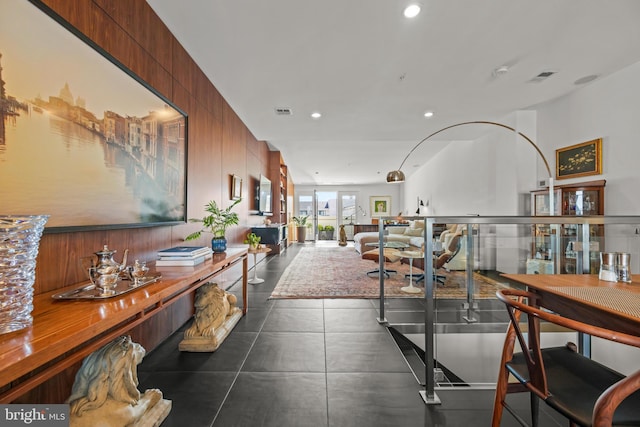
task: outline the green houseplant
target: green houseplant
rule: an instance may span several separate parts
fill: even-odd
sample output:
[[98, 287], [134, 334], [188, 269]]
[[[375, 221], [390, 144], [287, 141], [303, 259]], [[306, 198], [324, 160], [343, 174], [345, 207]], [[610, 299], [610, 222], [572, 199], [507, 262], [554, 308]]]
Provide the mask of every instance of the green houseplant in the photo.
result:
[[331, 225], [326, 225], [324, 228], [325, 236], [326, 240], [333, 240], [334, 236], [335, 227]]
[[192, 233], [184, 239], [188, 241], [200, 238], [203, 232], [208, 232], [213, 235], [212, 242], [212, 248], [214, 252], [225, 252], [227, 242], [225, 236], [226, 229], [232, 225], [237, 225], [239, 222], [239, 215], [231, 210], [243, 199], [238, 199], [225, 209], [220, 209], [215, 200], [210, 201], [205, 207], [205, 211], [210, 213], [201, 219], [191, 218], [189, 222], [199, 222], [203, 225], [202, 229]]
[[310, 223], [307, 223], [308, 215], [307, 216], [293, 217], [292, 216], [292, 220], [295, 224], [297, 229], [297, 243], [304, 243], [306, 239], [306, 230]]
[[260, 243], [261, 237], [256, 234], [252, 232], [251, 232], [249, 233], [248, 233], [244, 241], [245, 244], [249, 244], [249, 245], [251, 249], [255, 249], [259, 247]]

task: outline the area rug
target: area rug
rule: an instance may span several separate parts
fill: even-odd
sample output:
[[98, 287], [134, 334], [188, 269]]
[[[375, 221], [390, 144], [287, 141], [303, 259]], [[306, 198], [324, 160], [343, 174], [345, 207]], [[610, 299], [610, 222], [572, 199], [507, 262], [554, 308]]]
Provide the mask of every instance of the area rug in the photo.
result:
[[[377, 274], [366, 275], [366, 273], [377, 268], [378, 264], [372, 261], [362, 259], [353, 247], [320, 247], [304, 246], [285, 270], [271, 295], [271, 299], [353, 298], [379, 298], [379, 278]], [[385, 268], [398, 271], [384, 280], [385, 298], [424, 298], [424, 280], [419, 285], [420, 293], [412, 294], [401, 291], [402, 287], [408, 286], [409, 279], [404, 276], [409, 273], [409, 264], [393, 263], [385, 263]], [[435, 289], [435, 297], [445, 299], [466, 299], [467, 292], [465, 283], [466, 271], [457, 271], [447, 272], [441, 269], [437, 273], [445, 276], [444, 285], [438, 285]], [[496, 289], [508, 286], [474, 272], [474, 297], [478, 299], [495, 298]], [[413, 275], [419, 274], [423, 271], [413, 267]]]

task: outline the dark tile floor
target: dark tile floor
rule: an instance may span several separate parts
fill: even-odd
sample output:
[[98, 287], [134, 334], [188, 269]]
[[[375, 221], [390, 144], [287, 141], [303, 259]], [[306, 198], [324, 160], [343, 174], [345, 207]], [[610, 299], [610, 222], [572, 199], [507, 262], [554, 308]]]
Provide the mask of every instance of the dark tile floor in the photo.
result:
[[[147, 355], [139, 367], [140, 390], [157, 387], [172, 404], [172, 409], [162, 426], [196, 427], [267, 426], [287, 427], [402, 426], [490, 426], [494, 390], [461, 389], [436, 391], [442, 403], [438, 405], [425, 405], [419, 394], [420, 386], [386, 327], [377, 322], [379, 300], [268, 300], [271, 292], [285, 268], [298, 252], [301, 244], [295, 244], [282, 254], [271, 256], [257, 265], [258, 275], [266, 281], [259, 285], [249, 285], [249, 310], [215, 353], [182, 353], [178, 349], [184, 327]], [[528, 397], [515, 395], [509, 400], [524, 417], [528, 417]], [[543, 409], [540, 426], [559, 426], [564, 424], [551, 419]], [[502, 426], [518, 426], [510, 414], [505, 414]], [[228, 290], [241, 298], [240, 284], [236, 284]], [[393, 311], [393, 305], [403, 303], [391, 301], [389, 312]]]

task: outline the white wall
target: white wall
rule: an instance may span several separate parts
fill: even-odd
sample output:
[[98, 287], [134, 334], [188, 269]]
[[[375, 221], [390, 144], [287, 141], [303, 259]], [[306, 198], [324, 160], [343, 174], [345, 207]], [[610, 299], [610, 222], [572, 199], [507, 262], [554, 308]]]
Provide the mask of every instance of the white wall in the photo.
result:
[[[640, 112], [640, 62], [614, 74], [591, 83], [564, 97], [533, 107], [527, 111], [518, 111], [504, 118], [500, 122], [515, 128], [529, 137], [540, 149], [549, 164], [551, 175], [555, 177], [555, 149], [599, 138], [603, 138], [603, 174], [571, 180], [555, 180], [556, 185], [602, 179], [606, 179], [605, 198], [605, 215], [640, 215], [640, 200], [636, 190], [640, 185], [640, 142], [640, 128], [637, 124]], [[538, 188], [538, 181], [548, 179], [549, 175], [543, 161], [534, 148], [512, 132], [496, 129], [476, 141], [455, 141], [450, 143], [432, 159], [409, 177], [403, 187], [406, 212], [415, 211], [415, 201], [417, 197], [429, 202], [430, 215], [440, 216], [476, 214], [483, 215], [530, 215], [529, 192]], [[607, 247], [615, 250], [636, 253], [640, 252], [640, 236], [634, 233], [635, 225], [623, 230], [618, 227], [606, 235]], [[522, 260], [524, 254], [509, 251], [513, 244], [501, 245], [501, 239], [508, 241], [518, 236], [501, 236], [498, 229], [496, 240], [497, 269], [510, 272], [508, 265]], [[633, 260], [632, 271], [637, 272], [640, 260]]]
[[[362, 205], [369, 215], [369, 196], [391, 195], [393, 213], [401, 211], [406, 215], [413, 215], [417, 207], [417, 197], [429, 204], [429, 215], [442, 216], [454, 216], [471, 214], [488, 215], [529, 215], [529, 192], [538, 188], [538, 182], [549, 177], [540, 155], [523, 138], [508, 130], [487, 126], [489, 133], [475, 141], [455, 141], [448, 144], [438, 152], [434, 158], [409, 176], [406, 183], [395, 185], [383, 184], [368, 186], [324, 186], [319, 189], [358, 191]], [[517, 111], [499, 121], [515, 128], [531, 138], [547, 159], [552, 174], [555, 178], [555, 149], [599, 138], [603, 138], [603, 174], [571, 180], [555, 180], [557, 185], [580, 181], [606, 179], [605, 215], [640, 215], [640, 198], [637, 193], [640, 183], [640, 128], [637, 124], [640, 114], [640, 62], [609, 76], [596, 80], [568, 95], [524, 111]], [[628, 231], [617, 228], [615, 237], [607, 233], [607, 247], [620, 251], [640, 253], [640, 236], [633, 233], [635, 226], [630, 226]], [[496, 247], [512, 248], [514, 244], [502, 245], [497, 234]], [[640, 260], [633, 260], [632, 272], [638, 272]], [[359, 223], [368, 223], [371, 216], [357, 218]], [[315, 187], [296, 186], [296, 190], [311, 189]], [[503, 236], [508, 240], [514, 236]]]
[[296, 185], [295, 190], [296, 194], [306, 192], [311, 193], [315, 190], [320, 191], [335, 191], [352, 192], [357, 193], [357, 204], [363, 208], [365, 215], [357, 208], [357, 214], [356, 223], [365, 224], [371, 223], [370, 200], [371, 196], [391, 196], [391, 208], [390, 212], [394, 215], [401, 211], [404, 204], [403, 197], [401, 190], [402, 185], [382, 183], [383, 184], [365, 185], [344, 185], [340, 186], [330, 185], [325, 186], [309, 185]]
[[640, 63], [637, 63], [601, 80], [597, 80], [572, 94], [543, 105], [538, 108], [538, 125], [539, 143], [553, 152], [558, 148], [575, 144], [598, 138], [603, 138], [603, 174], [599, 176], [587, 177], [576, 180], [560, 180], [557, 184], [594, 179], [606, 179], [605, 195], [605, 215], [636, 215], [640, 213], [640, 200], [636, 190], [640, 184], [640, 174], [638, 164], [640, 157], [640, 128], [639, 124], [640, 112]]
[[[482, 215], [518, 215], [527, 214], [523, 200], [527, 197], [530, 190], [535, 188], [537, 175], [536, 170], [540, 157], [534, 148], [523, 138], [507, 129], [489, 125], [468, 125], [482, 127], [487, 131], [484, 136], [474, 141], [453, 141], [444, 148], [430, 161], [424, 165], [410, 176], [404, 186], [404, 199], [412, 204], [418, 197], [429, 202], [431, 216], [455, 216], [471, 214]], [[500, 122], [506, 125], [515, 128], [535, 141], [535, 112], [531, 111], [516, 112]], [[416, 208], [411, 204], [404, 207], [409, 211]]]
[[[551, 171], [555, 177], [555, 149], [603, 137], [603, 175], [570, 180], [557, 180], [556, 184], [602, 179], [606, 179], [605, 214], [610, 215], [640, 215], [640, 200], [635, 190], [640, 184], [640, 169], [637, 164], [640, 159], [640, 128], [637, 124], [640, 116], [640, 62], [614, 74], [591, 83], [570, 94], [526, 111], [516, 112], [504, 119], [503, 123], [516, 128], [532, 139], [539, 146], [550, 165]], [[485, 215], [513, 215], [526, 213], [521, 206], [529, 191], [536, 189], [538, 180], [547, 179], [547, 173], [540, 158], [529, 145], [512, 141], [513, 133], [497, 130], [477, 141], [452, 142], [420, 169], [410, 176], [404, 186], [404, 198], [409, 204], [404, 207], [409, 210], [418, 196], [429, 201], [435, 215], [464, 215], [470, 213]]]

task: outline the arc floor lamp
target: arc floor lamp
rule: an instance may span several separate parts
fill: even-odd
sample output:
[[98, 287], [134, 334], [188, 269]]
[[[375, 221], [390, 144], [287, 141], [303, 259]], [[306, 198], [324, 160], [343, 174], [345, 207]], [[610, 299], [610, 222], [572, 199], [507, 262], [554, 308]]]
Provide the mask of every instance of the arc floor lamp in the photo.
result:
[[475, 124], [483, 124], [496, 126], [510, 130], [523, 137], [536, 151], [543, 161], [549, 176], [548, 185], [549, 183], [549, 193], [550, 215], [553, 216], [555, 211], [553, 196], [553, 176], [547, 160], [538, 146], [526, 135], [507, 125], [501, 123], [489, 121], [470, 121], [456, 124], [445, 127], [434, 132], [424, 138], [415, 145], [404, 158], [398, 169], [388, 172], [386, 179], [388, 183], [400, 183], [405, 181], [405, 175], [401, 170], [404, 164], [411, 154], [422, 144], [434, 136], [449, 129], [461, 126]]
[[[405, 181], [405, 176], [401, 169], [408, 158], [420, 145], [434, 136], [446, 130], [461, 126], [475, 124], [484, 124], [496, 126], [510, 130], [523, 137], [537, 152], [543, 161], [549, 176], [549, 197], [550, 215], [554, 216], [553, 183], [553, 177], [548, 162], [539, 147], [528, 137], [522, 133], [511, 127], [500, 123], [488, 121], [470, 121], [456, 124], [445, 127], [425, 137], [414, 146], [405, 157], [397, 170], [390, 171], [387, 175], [387, 183], [399, 183]], [[426, 404], [439, 404], [440, 400], [436, 395], [434, 389], [435, 384], [433, 371], [435, 367], [435, 361], [433, 356], [433, 352], [425, 352], [425, 365], [426, 369], [425, 388], [420, 394]], [[425, 319], [433, 319], [433, 288], [428, 289], [427, 283], [431, 282], [428, 278], [425, 282], [425, 298], [432, 302], [425, 306]], [[425, 347], [433, 348], [433, 329], [428, 326], [425, 329]], [[425, 255], [425, 266], [430, 266], [429, 261]], [[383, 304], [381, 299], [381, 315], [384, 311]], [[381, 273], [380, 277], [381, 283], [383, 279]]]

